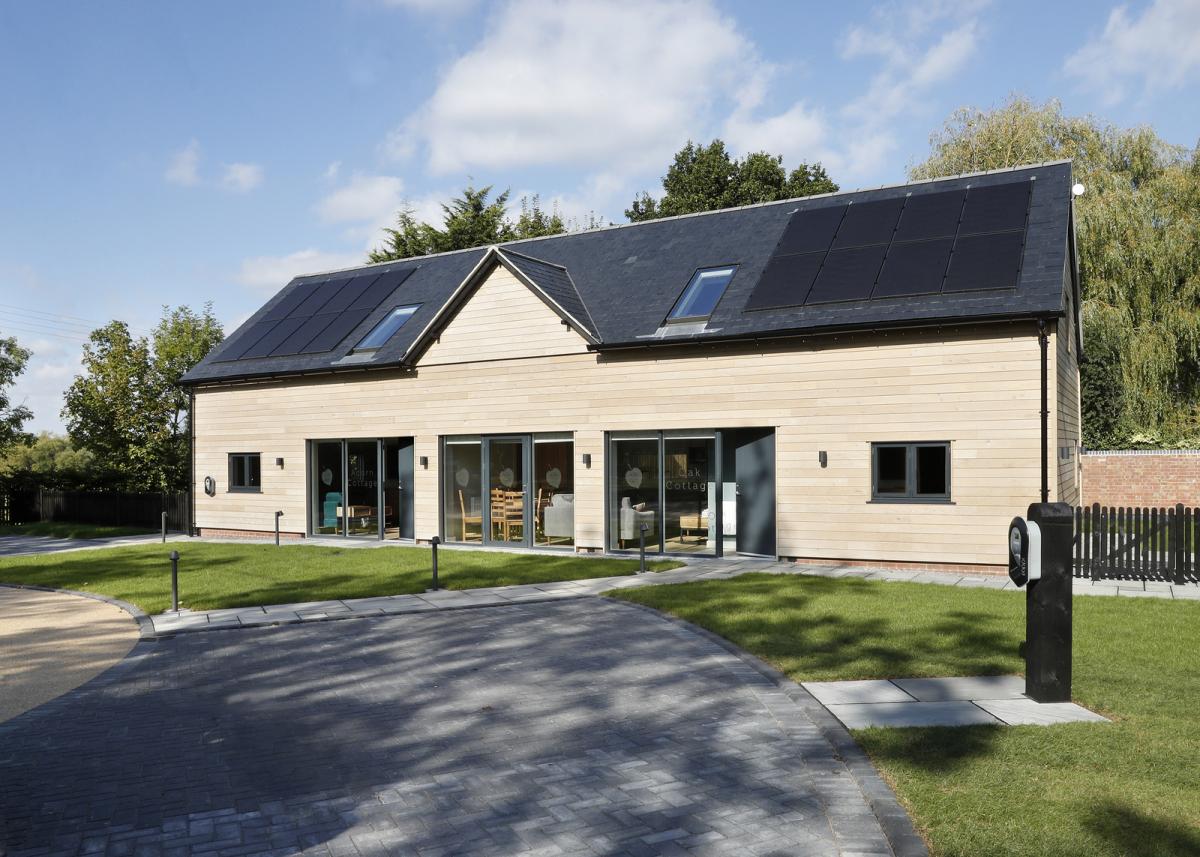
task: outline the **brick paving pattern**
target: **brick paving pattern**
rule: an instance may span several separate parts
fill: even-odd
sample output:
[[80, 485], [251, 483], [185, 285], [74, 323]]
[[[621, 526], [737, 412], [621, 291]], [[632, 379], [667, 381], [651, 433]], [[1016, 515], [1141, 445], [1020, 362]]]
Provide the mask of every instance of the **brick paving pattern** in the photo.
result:
[[[870, 801], [890, 797], [881, 781], [854, 768], [853, 753], [835, 746], [814, 720], [821, 712], [706, 636], [645, 610], [596, 599], [183, 635], [139, 644], [130, 658], [88, 685], [0, 726], [0, 852], [13, 857], [289, 854], [354, 855], [839, 855], [892, 853]], [[920, 852], [920, 842], [910, 835], [904, 853]]]

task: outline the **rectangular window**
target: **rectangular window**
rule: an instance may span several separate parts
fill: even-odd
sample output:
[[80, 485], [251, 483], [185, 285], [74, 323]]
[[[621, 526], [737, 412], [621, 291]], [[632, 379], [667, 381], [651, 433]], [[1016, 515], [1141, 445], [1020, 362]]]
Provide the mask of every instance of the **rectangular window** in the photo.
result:
[[229, 457], [229, 491], [256, 492], [261, 492], [261, 457], [259, 453], [231, 453]]
[[700, 321], [711, 316], [736, 270], [736, 265], [717, 268], [701, 269], [695, 272], [667, 319], [668, 322]]
[[945, 442], [913, 443], [872, 443], [872, 500], [950, 500], [950, 444]]
[[374, 350], [383, 346], [414, 314], [420, 305], [412, 305], [395, 308], [389, 313], [355, 346], [355, 351]]

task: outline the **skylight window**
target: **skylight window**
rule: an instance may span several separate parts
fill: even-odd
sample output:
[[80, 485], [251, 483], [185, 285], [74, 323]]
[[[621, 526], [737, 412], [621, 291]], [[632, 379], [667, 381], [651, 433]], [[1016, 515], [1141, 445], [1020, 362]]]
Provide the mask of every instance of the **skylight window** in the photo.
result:
[[698, 321], [710, 317], [736, 270], [736, 266], [701, 269], [696, 271], [666, 320], [669, 322]]
[[388, 341], [414, 314], [420, 305], [410, 305], [396, 308], [386, 315], [355, 347], [354, 351], [373, 350], [378, 349]]

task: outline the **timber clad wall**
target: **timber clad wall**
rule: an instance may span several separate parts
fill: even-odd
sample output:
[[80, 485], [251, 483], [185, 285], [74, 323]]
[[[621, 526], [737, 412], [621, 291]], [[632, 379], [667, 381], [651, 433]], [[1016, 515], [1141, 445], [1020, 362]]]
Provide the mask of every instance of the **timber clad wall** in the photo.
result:
[[1134, 451], [1122, 453], [1089, 452], [1082, 457], [1085, 505], [1099, 503], [1104, 506], [1167, 507], [1181, 503], [1189, 507], [1200, 506], [1200, 451], [1181, 452]]
[[[1051, 343], [1050, 393], [1051, 423], [1055, 436], [1050, 440], [1051, 499], [1078, 505], [1080, 501], [1082, 482], [1080, 455], [1081, 413], [1079, 371], [1073, 318], [1069, 317], [1058, 321]], [[1057, 490], [1053, 480], [1057, 465]]]
[[[1040, 476], [1040, 355], [1035, 325], [1024, 324], [814, 339], [810, 344], [747, 344], [602, 354], [586, 352], [582, 339], [503, 268], [497, 268], [428, 350], [413, 374], [375, 373], [196, 389], [195, 522], [201, 528], [271, 530], [274, 510], [283, 509], [285, 530], [304, 531], [307, 493], [306, 439], [415, 436], [414, 456], [429, 456], [429, 467], [415, 469], [415, 535], [422, 541], [439, 533], [439, 437], [448, 434], [574, 431], [576, 538], [578, 547], [603, 548], [605, 531], [604, 431], [772, 426], [777, 429], [778, 554], [792, 557], [976, 564], [1003, 564], [1007, 522], [1037, 498]], [[871, 503], [871, 441], [952, 441], [952, 503]], [[262, 494], [226, 493], [226, 454], [255, 451], [262, 452]], [[207, 497], [198, 486], [208, 474], [218, 480], [217, 496]], [[1064, 408], [1067, 384], [1059, 380], [1050, 400]], [[1073, 430], [1070, 421], [1057, 424], [1062, 438]], [[818, 452], [828, 452], [828, 468], [819, 467]], [[579, 462], [584, 452], [592, 455], [590, 470]]]

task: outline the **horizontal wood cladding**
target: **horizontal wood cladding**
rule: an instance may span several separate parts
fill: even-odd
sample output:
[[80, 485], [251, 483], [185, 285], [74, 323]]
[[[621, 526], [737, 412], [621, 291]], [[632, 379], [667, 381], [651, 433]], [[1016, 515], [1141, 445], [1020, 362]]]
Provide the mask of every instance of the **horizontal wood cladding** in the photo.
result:
[[[413, 436], [416, 456], [430, 461], [415, 471], [415, 530], [419, 540], [439, 534], [439, 436], [472, 433], [574, 432], [576, 541], [581, 549], [604, 546], [604, 432], [609, 431], [769, 426], [777, 430], [778, 553], [783, 556], [992, 565], [1005, 560], [1004, 532], [1009, 519], [1037, 498], [1040, 475], [1040, 354], [1034, 325], [1000, 325], [934, 332], [900, 332], [819, 340], [597, 354], [574, 347], [583, 341], [546, 309], [572, 346], [558, 354], [458, 363], [467, 353], [494, 355], [504, 350], [477, 343], [471, 351], [444, 349], [414, 371], [300, 379], [248, 385], [200, 388], [196, 392], [196, 524], [204, 528], [273, 530], [273, 511], [282, 509], [287, 530], [301, 529], [306, 516], [306, 439]], [[952, 495], [950, 503], [870, 503], [870, 442], [948, 440], [952, 449]], [[227, 453], [255, 450], [263, 455], [262, 494], [226, 493]], [[208, 498], [198, 486], [210, 474], [219, 483], [216, 496]], [[590, 470], [580, 463], [584, 452], [593, 456]], [[818, 452], [827, 451], [828, 467], [819, 466]], [[1050, 401], [1068, 408], [1063, 395]], [[544, 310], [538, 298], [515, 283]]]
[[421, 366], [475, 362], [484, 354], [489, 361], [584, 352], [588, 343], [576, 331], [566, 326], [560, 316], [547, 306], [544, 301], [503, 267], [498, 267], [478, 287], [469, 299], [443, 328], [418, 361]]

